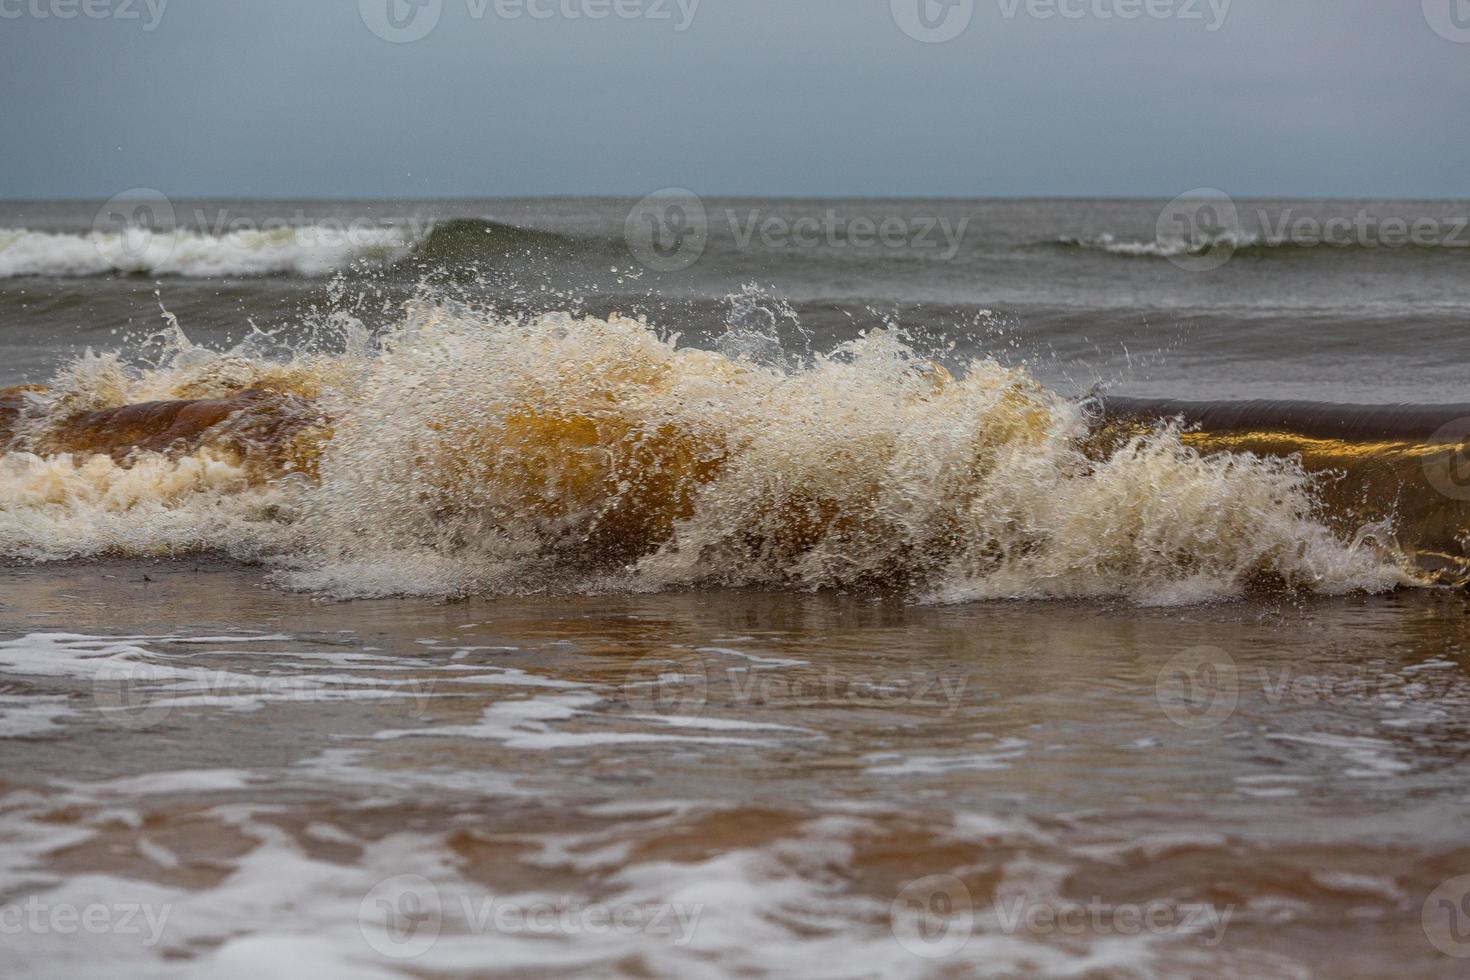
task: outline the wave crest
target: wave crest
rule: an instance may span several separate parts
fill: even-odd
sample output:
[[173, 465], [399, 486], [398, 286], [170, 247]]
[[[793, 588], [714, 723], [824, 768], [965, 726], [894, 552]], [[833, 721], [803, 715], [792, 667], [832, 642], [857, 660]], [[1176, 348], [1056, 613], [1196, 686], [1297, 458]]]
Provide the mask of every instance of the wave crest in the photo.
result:
[[[0, 487], [0, 552], [26, 558], [210, 548], [272, 561], [286, 584], [341, 596], [723, 586], [884, 589], [945, 602], [974, 598], [1118, 596], [1161, 602], [1238, 594], [1263, 582], [1328, 592], [1388, 588], [1405, 577], [1377, 551], [1354, 547], [1314, 517], [1313, 481], [1294, 460], [1237, 453], [1199, 454], [1170, 425], [1105, 444], [1081, 410], [1017, 369], [979, 358], [955, 376], [915, 353], [891, 332], [875, 330], [799, 368], [783, 369], [676, 345], [641, 321], [552, 314], [516, 321], [423, 302], [415, 305], [376, 350], [279, 362], [191, 349], [162, 368], [129, 375], [115, 358], [93, 358], [43, 392], [22, 393]], [[227, 481], [201, 480], [207, 466], [228, 467]], [[158, 481], [156, 499], [135, 486]]]
[[190, 278], [287, 276], [321, 277], [360, 263], [378, 267], [401, 265], [410, 273], [478, 267], [481, 263], [512, 256], [539, 255], [569, 250], [574, 241], [564, 236], [485, 219], [462, 218], [443, 221], [420, 227], [413, 223], [368, 226], [360, 222], [327, 222], [272, 229], [230, 231], [221, 235], [183, 229], [79, 234], [0, 227], [0, 277], [76, 278], [117, 274]]
[[327, 275], [358, 261], [387, 262], [406, 253], [414, 242], [403, 228], [339, 228], [327, 224], [267, 231], [235, 231], [220, 236], [185, 230], [75, 234], [0, 228], [0, 278], [31, 277], [69, 278], [119, 274], [170, 276], [193, 278], [292, 275], [311, 277]]
[[1284, 238], [1241, 231], [1228, 231], [1190, 239], [1128, 239], [1106, 233], [1090, 238], [1062, 237], [1049, 244], [1060, 248], [1088, 252], [1099, 252], [1124, 258], [1168, 259], [1208, 255], [1219, 251], [1265, 259], [1319, 255], [1323, 257], [1364, 252], [1392, 252], [1404, 254], [1441, 254], [1458, 252], [1470, 255], [1470, 242], [1452, 240], [1415, 244], [1388, 244], [1381, 242], [1341, 241], [1307, 238]]

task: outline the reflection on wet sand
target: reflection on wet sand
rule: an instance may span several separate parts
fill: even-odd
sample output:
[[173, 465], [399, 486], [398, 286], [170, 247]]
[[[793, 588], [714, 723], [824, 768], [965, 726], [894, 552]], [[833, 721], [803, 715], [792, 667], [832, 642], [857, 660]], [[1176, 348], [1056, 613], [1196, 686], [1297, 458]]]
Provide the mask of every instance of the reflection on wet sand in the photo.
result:
[[[932, 609], [867, 598], [754, 592], [339, 604], [263, 589], [252, 569], [205, 561], [8, 568], [0, 624], [0, 731], [28, 705], [47, 709], [0, 742], [1, 899], [76, 905], [97, 894], [169, 911], [154, 945], [145, 934], [24, 935], [25, 961], [85, 970], [104, 951], [111, 970], [151, 976], [281, 968], [288, 961], [379, 976], [587, 972], [631, 976], [698, 974], [1228, 976], [1456, 976], [1428, 898], [1470, 868], [1461, 826], [1470, 764], [1470, 667], [1465, 658], [1465, 598], [1452, 592], [1167, 610], [1088, 604], [988, 604]], [[427, 911], [434, 935], [402, 929], [399, 912]], [[622, 915], [627, 929], [596, 929], [600, 915]]]

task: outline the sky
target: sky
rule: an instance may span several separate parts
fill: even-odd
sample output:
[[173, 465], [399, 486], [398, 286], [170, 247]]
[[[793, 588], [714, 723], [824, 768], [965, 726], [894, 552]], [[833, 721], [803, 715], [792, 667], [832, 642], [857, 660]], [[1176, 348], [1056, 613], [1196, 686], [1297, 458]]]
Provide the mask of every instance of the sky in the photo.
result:
[[0, 198], [106, 198], [133, 187], [150, 187], [174, 197], [466, 197], [641, 194], [681, 186], [706, 196], [1170, 196], [1209, 186], [1240, 196], [1470, 198], [1470, 0], [0, 0]]

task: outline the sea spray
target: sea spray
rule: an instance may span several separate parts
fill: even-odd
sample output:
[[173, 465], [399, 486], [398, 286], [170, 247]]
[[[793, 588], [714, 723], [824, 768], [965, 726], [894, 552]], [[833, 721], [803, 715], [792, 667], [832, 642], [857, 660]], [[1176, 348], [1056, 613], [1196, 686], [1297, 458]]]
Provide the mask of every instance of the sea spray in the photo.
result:
[[[517, 319], [421, 299], [371, 348], [270, 360], [240, 349], [216, 354], [196, 347], [146, 370], [128, 370], [116, 354], [85, 358], [36, 396], [0, 469], [0, 550], [13, 559], [216, 550], [273, 564], [280, 584], [345, 597], [742, 586], [884, 590], [928, 600], [1121, 596], [1148, 603], [1234, 596], [1259, 583], [1325, 592], [1388, 589], [1405, 577], [1378, 549], [1353, 547], [1314, 517], [1313, 480], [1293, 460], [1232, 453], [1200, 455], [1168, 424], [1099, 450], [1082, 409], [1015, 369], [978, 357], [953, 374], [919, 355], [892, 330], [879, 329], [793, 365], [679, 346], [640, 320], [549, 314]], [[124, 441], [104, 454], [55, 452], [82, 414], [158, 399], [235, 399], [254, 407], [253, 425], [241, 426], [244, 410], [162, 448]], [[292, 425], [268, 425], [270, 412], [294, 413]]]

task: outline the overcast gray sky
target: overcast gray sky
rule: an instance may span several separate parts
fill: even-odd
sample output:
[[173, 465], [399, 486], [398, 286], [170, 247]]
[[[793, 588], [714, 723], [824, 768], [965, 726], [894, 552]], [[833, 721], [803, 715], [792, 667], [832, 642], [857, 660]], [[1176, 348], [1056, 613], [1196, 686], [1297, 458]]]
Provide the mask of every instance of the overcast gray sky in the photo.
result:
[[175, 196], [366, 196], [639, 195], [669, 185], [731, 195], [1162, 196], [1211, 185], [1235, 195], [1470, 197], [1470, 0], [1055, 0], [698, 0], [597, 0], [415, 0], [216, 0], [122, 0], [0, 0], [0, 197], [100, 197], [141, 185]]

